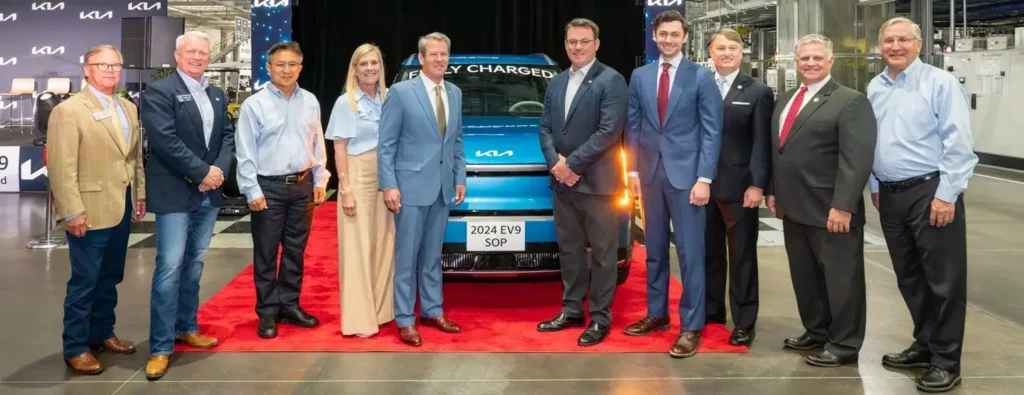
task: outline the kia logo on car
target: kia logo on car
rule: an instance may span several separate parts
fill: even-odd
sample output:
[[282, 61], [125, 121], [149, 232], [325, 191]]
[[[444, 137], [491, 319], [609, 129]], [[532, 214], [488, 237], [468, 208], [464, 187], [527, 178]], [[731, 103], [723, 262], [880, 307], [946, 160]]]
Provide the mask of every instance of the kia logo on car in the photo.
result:
[[496, 150], [482, 151], [477, 150], [475, 155], [478, 157], [496, 157], [513, 156], [513, 150], [500, 151]]

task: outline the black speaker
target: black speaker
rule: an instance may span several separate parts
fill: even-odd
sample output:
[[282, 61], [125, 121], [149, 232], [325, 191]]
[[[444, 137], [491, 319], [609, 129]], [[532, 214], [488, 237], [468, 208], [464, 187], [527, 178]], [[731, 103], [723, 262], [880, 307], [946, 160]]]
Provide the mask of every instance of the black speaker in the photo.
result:
[[142, 69], [173, 68], [176, 64], [173, 53], [175, 49], [175, 39], [184, 33], [185, 22], [183, 18], [153, 17], [143, 18], [122, 18], [121, 47], [124, 67], [131, 69]]

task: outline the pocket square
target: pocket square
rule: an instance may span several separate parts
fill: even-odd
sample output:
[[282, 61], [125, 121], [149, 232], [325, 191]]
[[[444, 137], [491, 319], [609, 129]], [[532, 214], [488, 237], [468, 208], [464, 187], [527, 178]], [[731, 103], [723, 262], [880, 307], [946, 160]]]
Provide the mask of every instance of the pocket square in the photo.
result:
[[750, 105], [750, 103], [748, 102], [741, 102], [735, 101], [731, 103], [737, 105]]

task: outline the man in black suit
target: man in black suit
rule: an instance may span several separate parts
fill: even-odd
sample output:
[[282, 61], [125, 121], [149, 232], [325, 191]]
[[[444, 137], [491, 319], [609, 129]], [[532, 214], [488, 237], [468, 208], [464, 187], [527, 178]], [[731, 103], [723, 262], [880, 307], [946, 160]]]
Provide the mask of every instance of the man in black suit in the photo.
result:
[[773, 177], [766, 205], [783, 221], [785, 244], [800, 317], [806, 333], [783, 341], [788, 348], [807, 350], [823, 347], [822, 351], [808, 355], [805, 360], [812, 365], [830, 367], [856, 362], [865, 335], [866, 309], [863, 245], [865, 223], [863, 193], [871, 171], [877, 135], [876, 119], [870, 103], [865, 96], [830, 79], [830, 71], [833, 63], [832, 42], [824, 36], [812, 34], [799, 39], [796, 54], [796, 65], [802, 81], [800, 87], [779, 96], [772, 121]]
[[227, 100], [222, 90], [210, 84], [204, 75], [211, 56], [210, 38], [202, 32], [191, 31], [177, 37], [175, 55], [177, 63], [176, 72], [149, 85], [143, 96], [141, 118], [150, 143], [151, 155], [146, 168], [148, 208], [156, 215], [157, 249], [151, 296], [150, 359], [146, 367], [147, 379], [159, 379], [166, 373], [175, 342], [180, 341], [197, 348], [208, 348], [218, 345], [218, 340], [200, 333], [196, 316], [199, 305], [199, 284], [203, 268], [203, 260], [211, 240], [215, 223], [223, 197], [221, 188], [235, 152], [233, 124], [227, 115]]
[[739, 67], [743, 57], [743, 42], [741, 36], [733, 29], [721, 29], [713, 35], [710, 44], [710, 52], [716, 68], [715, 80], [722, 93], [725, 107], [722, 143], [717, 170], [717, 178], [711, 189], [712, 202], [708, 206], [705, 239], [706, 308], [707, 322], [726, 323], [726, 279], [729, 278], [729, 300], [734, 326], [729, 342], [734, 345], [750, 345], [755, 335], [754, 328], [759, 308], [758, 295], [757, 247], [759, 222], [758, 211], [770, 174], [771, 121], [774, 103], [774, 94], [768, 86], [740, 72]]
[[[609, 332], [611, 321], [610, 308], [617, 280], [618, 214], [615, 197], [622, 189], [622, 171], [616, 146], [620, 143], [627, 111], [628, 88], [623, 75], [595, 60], [600, 43], [598, 27], [593, 21], [581, 18], [573, 20], [566, 25], [566, 51], [572, 63], [571, 68], [555, 77], [547, 90], [540, 126], [540, 145], [552, 175], [553, 209], [564, 289], [562, 311], [556, 318], [540, 323], [537, 330], [544, 332], [557, 331], [572, 326], [585, 326], [583, 302], [589, 291], [591, 322], [578, 340], [579, 346], [591, 346], [601, 343]], [[589, 245], [592, 264], [588, 265], [586, 249]]]

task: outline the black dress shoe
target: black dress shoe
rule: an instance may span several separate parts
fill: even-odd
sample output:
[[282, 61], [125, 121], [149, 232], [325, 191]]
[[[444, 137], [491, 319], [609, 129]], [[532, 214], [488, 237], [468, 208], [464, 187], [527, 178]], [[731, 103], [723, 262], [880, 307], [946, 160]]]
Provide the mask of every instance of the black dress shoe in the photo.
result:
[[570, 327], [582, 327], [586, 325], [584, 317], [576, 318], [570, 317], [561, 312], [556, 318], [538, 324], [537, 330], [541, 332], [551, 332], [558, 331]]
[[755, 331], [752, 327], [751, 329], [735, 329], [732, 333], [729, 340], [729, 344], [733, 345], [737, 345], [750, 346], [755, 336]]
[[894, 353], [883, 356], [882, 360], [882, 364], [890, 367], [902, 369], [921, 368], [927, 368], [931, 366], [930, 361], [931, 357], [930, 352], [925, 352], [908, 349], [898, 353]]
[[937, 367], [932, 366], [927, 373], [920, 377], [917, 381], [917, 386], [919, 390], [926, 392], [944, 392], [949, 391], [960, 383], [961, 376], [959, 372], [950, 372]]
[[289, 324], [305, 328], [311, 328], [316, 327], [319, 323], [318, 319], [315, 317], [306, 313], [303, 309], [299, 308], [284, 311], [281, 311], [278, 317], [278, 322], [282, 324]]
[[602, 342], [610, 332], [610, 326], [600, 324], [596, 322], [592, 322], [578, 339], [578, 345], [585, 347], [596, 345]]
[[807, 355], [805, 358], [808, 364], [821, 367], [837, 367], [841, 365], [848, 364], [856, 362], [858, 358], [857, 353], [850, 356], [842, 357], [836, 355], [827, 350], [820, 351], [822, 352]]
[[819, 342], [813, 339], [805, 333], [801, 336], [797, 337], [788, 338], [784, 340], [784, 345], [790, 348], [800, 350], [810, 350], [818, 347], [822, 347], [824, 344], [823, 342]]
[[277, 317], [269, 315], [265, 316], [261, 316], [259, 321], [258, 334], [260, 338], [269, 339], [274, 338], [278, 335], [277, 328]]

